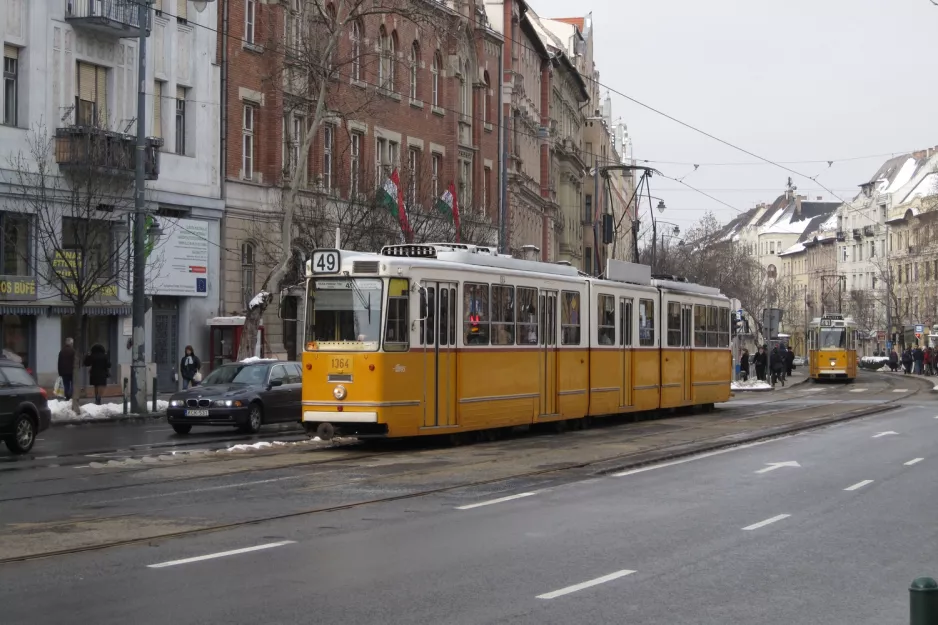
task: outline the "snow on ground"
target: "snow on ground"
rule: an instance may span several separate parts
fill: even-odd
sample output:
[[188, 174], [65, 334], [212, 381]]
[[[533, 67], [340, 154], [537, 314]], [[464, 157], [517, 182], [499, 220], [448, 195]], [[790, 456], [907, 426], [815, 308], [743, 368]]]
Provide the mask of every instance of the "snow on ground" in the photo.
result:
[[[70, 401], [53, 399], [48, 401], [52, 416], [53, 422], [106, 420], [123, 416], [123, 405], [119, 403], [108, 403], [99, 405], [93, 404], [85, 404], [80, 406], [80, 415], [74, 412]], [[157, 411], [165, 411], [169, 405], [167, 401], [157, 400]], [[153, 407], [149, 401], [148, 406]]]
[[771, 385], [767, 382], [755, 379], [751, 379], [746, 381], [734, 381], [731, 385], [731, 390], [753, 390], [772, 389]]
[[275, 441], [269, 442], [263, 441], [252, 444], [241, 444], [235, 445], [226, 449], [219, 449], [215, 453], [239, 452], [265, 449], [270, 448], [303, 445], [322, 441], [318, 436], [313, 438], [305, 440], [290, 442]]
[[883, 363], [888, 362], [889, 358], [888, 357], [870, 356], [865, 356], [861, 358], [861, 362], [875, 363], [880, 362], [878, 363]]

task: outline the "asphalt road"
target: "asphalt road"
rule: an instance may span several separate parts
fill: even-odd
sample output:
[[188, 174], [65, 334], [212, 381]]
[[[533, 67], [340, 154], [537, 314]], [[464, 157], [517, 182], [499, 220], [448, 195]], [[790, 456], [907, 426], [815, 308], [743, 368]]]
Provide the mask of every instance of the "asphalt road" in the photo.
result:
[[[938, 402], [917, 395], [900, 410], [784, 438], [615, 474], [563, 481], [523, 480], [371, 505], [182, 538], [0, 566], [0, 602], [3, 623], [266, 623], [442, 624], [517, 623], [767, 624], [816, 623], [884, 624], [907, 621], [908, 584], [919, 575], [938, 575], [936, 526]], [[281, 505], [275, 485], [257, 485], [246, 491], [204, 491], [184, 495], [193, 512], [241, 506], [277, 510]], [[119, 502], [121, 512], [143, 504], [152, 514], [172, 502], [153, 498]], [[840, 401], [871, 402], [859, 381]], [[12, 520], [22, 502], [0, 503], [0, 519]], [[805, 403], [824, 391], [803, 389], [785, 401]], [[749, 395], [740, 402], [760, 402]]]

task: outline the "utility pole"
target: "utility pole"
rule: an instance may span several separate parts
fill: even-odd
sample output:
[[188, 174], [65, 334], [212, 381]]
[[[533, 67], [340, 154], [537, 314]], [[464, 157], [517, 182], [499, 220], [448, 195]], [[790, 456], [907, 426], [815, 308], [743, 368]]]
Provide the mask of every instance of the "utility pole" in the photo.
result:
[[146, 400], [147, 393], [146, 376], [145, 323], [145, 228], [146, 216], [145, 191], [146, 135], [145, 131], [146, 95], [146, 51], [147, 29], [151, 0], [138, 0], [138, 94], [136, 127], [137, 131], [136, 142], [135, 198], [133, 234], [132, 323], [132, 362], [130, 386], [131, 413], [142, 414], [147, 413]]

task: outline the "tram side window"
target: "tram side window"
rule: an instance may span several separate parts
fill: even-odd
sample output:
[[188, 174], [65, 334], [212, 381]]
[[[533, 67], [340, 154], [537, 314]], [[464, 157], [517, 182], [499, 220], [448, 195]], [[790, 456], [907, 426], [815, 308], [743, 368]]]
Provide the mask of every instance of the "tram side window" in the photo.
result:
[[489, 284], [464, 283], [464, 339], [466, 345], [489, 345]]
[[518, 345], [536, 345], [538, 342], [538, 328], [537, 289], [531, 288], [517, 287], [517, 330], [516, 335]]
[[492, 285], [492, 345], [514, 345], [514, 334], [515, 330], [514, 319], [514, 287], [502, 285]]
[[655, 308], [653, 300], [641, 299], [639, 303], [639, 318], [640, 346], [655, 346]]
[[727, 308], [720, 308], [719, 310], [719, 347], [729, 347], [730, 343], [730, 310]]
[[407, 279], [393, 278], [389, 281], [388, 298], [388, 309], [385, 332], [384, 347], [386, 351], [407, 351], [409, 347], [409, 323], [408, 318], [409, 284]]
[[669, 302], [667, 310], [667, 345], [677, 347], [681, 346], [681, 307], [680, 303], [674, 302]]
[[421, 291], [421, 314], [426, 315], [426, 319], [421, 323], [420, 332], [420, 341], [422, 345], [435, 345], [436, 291], [435, 287], [429, 287]]
[[719, 342], [718, 337], [717, 308], [712, 306], [707, 306], [707, 347], [717, 347]]
[[707, 321], [707, 306], [695, 305], [694, 310], [695, 345], [697, 347], [706, 347], [707, 343], [706, 325]]
[[563, 345], [578, 345], [580, 342], [580, 293], [563, 291], [562, 295], [561, 328]]
[[620, 346], [632, 346], [633, 304], [633, 300], [622, 298], [620, 301], [620, 337], [619, 342]]
[[449, 303], [449, 288], [441, 287], [438, 294], [439, 300], [439, 324], [438, 341], [440, 346], [447, 346], [449, 334], [448, 330], [449, 326], [453, 322], [450, 318], [449, 312], [450, 308]]
[[610, 295], [598, 295], [597, 322], [597, 328], [598, 332], [597, 341], [599, 345], [615, 345], [615, 298]]

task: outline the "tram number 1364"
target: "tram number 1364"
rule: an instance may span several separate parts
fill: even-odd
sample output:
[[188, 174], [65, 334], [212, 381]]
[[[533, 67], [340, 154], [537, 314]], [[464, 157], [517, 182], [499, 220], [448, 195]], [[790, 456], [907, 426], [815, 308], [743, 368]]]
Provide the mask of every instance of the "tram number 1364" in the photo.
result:
[[317, 250], [313, 252], [311, 263], [312, 267], [312, 272], [316, 274], [333, 274], [339, 272], [340, 264], [340, 255], [338, 250]]
[[352, 369], [351, 358], [345, 357], [334, 357], [330, 358], [329, 369], [334, 372], [346, 372]]

